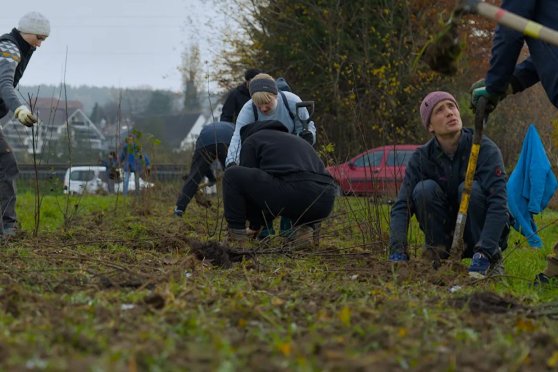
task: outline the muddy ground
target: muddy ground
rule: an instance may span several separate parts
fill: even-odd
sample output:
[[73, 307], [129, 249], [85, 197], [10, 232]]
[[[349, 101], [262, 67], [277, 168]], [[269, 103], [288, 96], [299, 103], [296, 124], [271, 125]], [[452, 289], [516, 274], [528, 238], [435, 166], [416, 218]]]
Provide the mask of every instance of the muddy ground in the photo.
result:
[[33, 237], [28, 231], [3, 246], [0, 263], [0, 367], [5, 370], [224, 370], [442, 370], [479, 371], [488, 370], [546, 370], [558, 368], [558, 303], [543, 299], [539, 288], [528, 296], [516, 294], [514, 278], [498, 278], [482, 281], [467, 278], [465, 263], [446, 264], [434, 271], [430, 263], [414, 258], [410, 263], [393, 266], [385, 261], [386, 234], [361, 235], [360, 230], [374, 231], [373, 217], [357, 224], [340, 205], [333, 217], [324, 223], [319, 248], [301, 250], [287, 246], [280, 237], [264, 245], [251, 245], [251, 254], [239, 254], [239, 248], [226, 243], [217, 203], [208, 211], [194, 204], [182, 220], [171, 216], [165, 203], [157, 201], [149, 203], [132, 203], [126, 208], [82, 212], [65, 227]]

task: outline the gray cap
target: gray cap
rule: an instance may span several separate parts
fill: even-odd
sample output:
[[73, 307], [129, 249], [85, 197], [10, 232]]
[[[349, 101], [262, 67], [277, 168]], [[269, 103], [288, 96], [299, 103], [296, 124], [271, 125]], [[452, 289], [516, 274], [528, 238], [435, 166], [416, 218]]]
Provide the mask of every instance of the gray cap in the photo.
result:
[[50, 23], [48, 19], [40, 13], [34, 11], [26, 14], [21, 18], [18, 25], [17, 30], [23, 33], [27, 33], [31, 34], [47, 36], [50, 34]]

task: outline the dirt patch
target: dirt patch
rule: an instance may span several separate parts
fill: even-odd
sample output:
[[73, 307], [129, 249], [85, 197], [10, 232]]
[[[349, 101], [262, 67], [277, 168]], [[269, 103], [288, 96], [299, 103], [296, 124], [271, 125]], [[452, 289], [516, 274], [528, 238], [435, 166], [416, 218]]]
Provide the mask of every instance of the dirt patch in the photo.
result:
[[477, 315], [485, 313], [492, 314], [502, 314], [527, 310], [526, 306], [522, 305], [513, 299], [507, 299], [492, 292], [475, 292], [469, 296], [465, 296], [454, 298], [449, 300], [449, 305], [458, 308], [462, 308], [467, 306], [474, 315]]

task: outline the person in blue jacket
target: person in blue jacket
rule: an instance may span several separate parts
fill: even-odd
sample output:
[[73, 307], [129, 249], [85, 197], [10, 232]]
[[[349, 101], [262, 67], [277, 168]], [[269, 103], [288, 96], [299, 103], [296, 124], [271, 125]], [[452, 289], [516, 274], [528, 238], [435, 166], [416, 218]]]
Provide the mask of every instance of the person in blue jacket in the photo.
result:
[[234, 131], [234, 124], [229, 122], [214, 122], [204, 127], [201, 131], [195, 145], [190, 172], [177, 199], [174, 215], [178, 217], [182, 217], [191, 199], [197, 195], [199, 184], [203, 177], [207, 177], [211, 184], [216, 182], [211, 169], [211, 165], [217, 158], [224, 169], [225, 165], [225, 160], [230, 142]]
[[[491, 110], [495, 108], [497, 104], [509, 94], [519, 93], [540, 81], [551, 103], [558, 108], [558, 46], [526, 36], [505, 26], [498, 25], [495, 32], [489, 69], [485, 78], [473, 84], [471, 88], [472, 93], [471, 100], [472, 106], [475, 107], [479, 97], [484, 96], [489, 100]], [[503, 0], [501, 7], [506, 10], [533, 21], [554, 30], [558, 30], [558, 0]], [[558, 278], [558, 243], [553, 248], [554, 254], [547, 257], [548, 264], [546, 269], [535, 277], [535, 283], [548, 283], [550, 278]], [[520, 63], [516, 64], [522, 48], [525, 43], [528, 45], [530, 56]]]
[[[472, 85], [472, 105], [475, 106], [480, 96], [486, 96], [493, 109], [498, 103], [508, 95], [523, 91], [540, 81], [547, 95], [554, 106], [558, 107], [558, 46], [552, 45], [540, 40], [525, 36], [520, 32], [511, 29], [505, 26], [498, 25], [495, 32], [489, 69], [484, 79]], [[503, 0], [501, 7], [506, 10], [555, 30], [558, 30], [558, 1], [552, 0]], [[516, 64], [525, 42], [528, 46], [530, 55], [522, 63]]]
[[139, 179], [142, 172], [149, 175], [150, 169], [150, 159], [142, 150], [141, 145], [136, 142], [136, 137], [132, 134], [128, 134], [120, 155], [120, 162], [122, 165], [124, 174], [123, 185], [123, 195], [127, 195], [129, 186], [129, 181], [132, 173], [134, 173], [135, 189], [136, 193], [139, 193], [140, 187], [140, 183]]
[[[429, 94], [424, 98], [420, 106], [420, 113], [423, 125], [434, 137], [414, 152], [406, 168], [405, 176], [398, 197], [391, 210], [389, 260], [393, 262], [409, 261], [407, 233], [411, 216], [415, 214], [425, 237], [424, 257], [436, 261], [449, 257], [451, 245], [473, 139], [473, 129], [463, 128], [458, 103], [449, 92], [436, 91]], [[483, 135], [480, 148], [463, 238], [467, 246], [462, 257], [472, 257], [469, 274], [474, 277], [483, 277], [501, 268], [501, 251], [507, 247], [509, 215], [507, 206], [506, 177], [501, 152], [494, 142]]]

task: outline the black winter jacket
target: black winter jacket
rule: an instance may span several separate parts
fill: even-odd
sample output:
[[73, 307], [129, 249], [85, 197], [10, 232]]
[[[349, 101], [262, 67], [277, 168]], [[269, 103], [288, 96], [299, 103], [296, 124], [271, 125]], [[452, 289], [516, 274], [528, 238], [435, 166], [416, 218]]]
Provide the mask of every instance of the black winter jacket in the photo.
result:
[[[452, 159], [443, 152], [435, 137], [415, 151], [406, 168], [404, 180], [397, 199], [391, 210], [390, 236], [390, 247], [402, 249], [407, 246], [407, 231], [410, 218], [414, 212], [415, 208], [412, 204], [412, 193], [418, 182], [429, 179], [436, 181], [447, 196], [449, 203], [448, 207], [457, 218], [459, 205], [458, 196], [458, 187], [464, 181], [473, 138], [473, 129], [465, 128], [462, 132], [457, 151]], [[509, 219], [509, 214], [507, 206], [506, 175], [501, 153], [496, 144], [487, 137], [483, 135], [481, 143], [474, 180], [479, 183], [487, 198], [487, 213], [484, 226], [478, 246], [489, 252], [497, 251], [500, 238]]]
[[246, 84], [242, 84], [231, 90], [225, 101], [220, 118], [220, 121], [235, 123], [238, 115], [240, 111], [244, 105], [251, 97], [248, 88]]
[[258, 122], [244, 126], [240, 132], [242, 144], [240, 155], [240, 166], [258, 168], [279, 178], [290, 181], [313, 181], [326, 184], [333, 184], [333, 179], [326, 170], [324, 165], [311, 145], [303, 139], [288, 133], [288, 129], [279, 121], [270, 120]]

